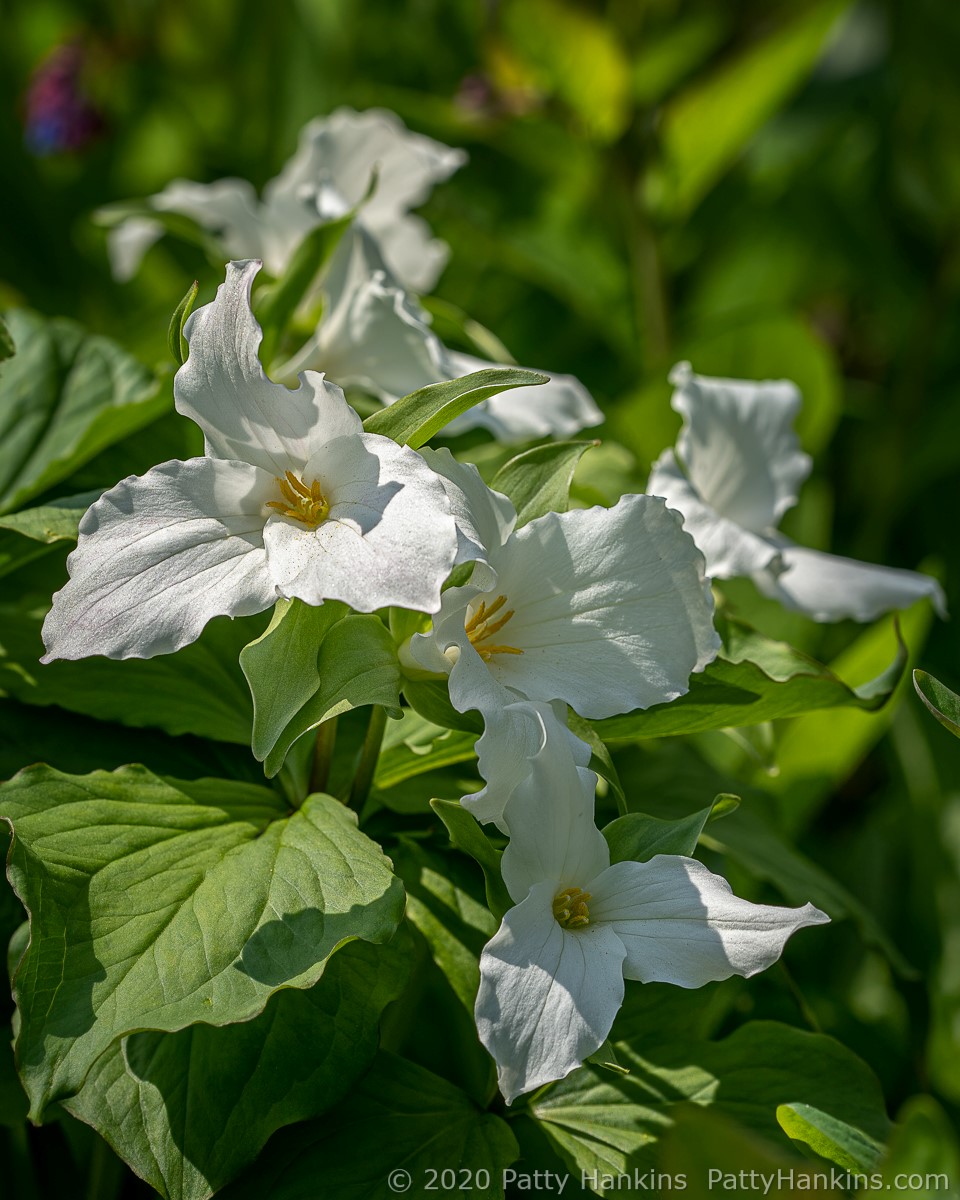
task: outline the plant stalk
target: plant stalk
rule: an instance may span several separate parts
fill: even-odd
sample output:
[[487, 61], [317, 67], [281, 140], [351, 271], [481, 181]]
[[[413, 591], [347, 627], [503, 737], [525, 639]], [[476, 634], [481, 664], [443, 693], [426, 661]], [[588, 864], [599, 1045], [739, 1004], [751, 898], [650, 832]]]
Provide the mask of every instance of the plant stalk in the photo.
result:
[[369, 795], [375, 772], [386, 723], [386, 710], [380, 705], [373, 705], [370, 720], [364, 740], [358, 765], [352, 785], [348, 802], [349, 806], [359, 812]]

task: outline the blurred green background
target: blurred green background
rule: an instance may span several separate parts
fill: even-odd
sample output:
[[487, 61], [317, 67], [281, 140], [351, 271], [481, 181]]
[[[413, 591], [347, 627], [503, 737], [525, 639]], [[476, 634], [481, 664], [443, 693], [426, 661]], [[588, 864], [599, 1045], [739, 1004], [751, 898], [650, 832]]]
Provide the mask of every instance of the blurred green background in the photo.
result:
[[[222, 276], [194, 250], [165, 238], [132, 283], [114, 285], [92, 209], [156, 191], [175, 176], [205, 181], [236, 174], [262, 186], [291, 154], [302, 123], [339, 105], [391, 107], [413, 128], [470, 151], [470, 163], [437, 191], [422, 212], [453, 252], [431, 303], [439, 332], [455, 341], [455, 309], [493, 329], [521, 364], [577, 374], [607, 412], [606, 446], [583, 461], [582, 496], [642, 490], [650, 461], [673, 440], [679, 422], [669, 408], [668, 368], [684, 357], [701, 373], [795, 379], [805, 394], [800, 433], [817, 466], [784, 529], [803, 543], [889, 565], [933, 570], [960, 605], [960, 562], [954, 533], [960, 441], [960, 7], [939, 0], [716, 3], [712, 0], [323, 0], [6, 3], [0, 47], [0, 152], [4, 166], [0, 301], [72, 317], [121, 341], [150, 365], [164, 359], [167, 319], [195, 275], [205, 302]], [[917, 974], [898, 974], [850, 923], [830, 928], [810, 953], [803, 994], [819, 1023], [872, 1064], [895, 1113], [911, 1094], [929, 1090], [954, 1114], [960, 1104], [960, 748], [904, 687], [898, 706], [877, 718], [854, 712], [802, 718], [775, 732], [777, 775], [763, 735], [738, 743], [714, 734], [620, 756], [623, 777], [667, 807], [710, 788], [749, 792], [812, 861], [828, 869], [889, 934]], [[783, 617], [740, 588], [730, 594], [746, 614], [861, 683], [893, 657], [891, 622], [868, 631]], [[915, 661], [955, 688], [960, 684], [960, 638], [955, 627], [910, 613], [903, 627]], [[91, 465], [82, 486], [105, 485], [158, 459], [150, 429], [117, 456]], [[70, 47], [79, 69], [52, 99], [37, 94], [58, 48]], [[783, 988], [761, 983], [738, 1015], [782, 1015]]]

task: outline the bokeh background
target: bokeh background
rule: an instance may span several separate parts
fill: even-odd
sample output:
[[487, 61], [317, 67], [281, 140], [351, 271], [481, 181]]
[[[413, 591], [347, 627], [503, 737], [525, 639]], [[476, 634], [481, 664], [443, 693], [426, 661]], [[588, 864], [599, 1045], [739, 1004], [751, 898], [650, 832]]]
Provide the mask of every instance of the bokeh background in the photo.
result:
[[[675, 437], [666, 373], [681, 358], [703, 373], [795, 379], [805, 395], [800, 433], [817, 466], [784, 530], [804, 543], [869, 561], [933, 571], [960, 608], [960, 560], [956, 542], [960, 435], [960, 7], [937, 0], [742, 0], [349, 0], [175, 0], [78, 4], [6, 1], [0, 41], [0, 303], [69, 316], [122, 342], [150, 365], [164, 359], [168, 317], [194, 276], [208, 300], [222, 274], [195, 249], [165, 238], [130, 284], [112, 282], [95, 208], [157, 191], [174, 176], [205, 181], [236, 174], [262, 186], [292, 153], [301, 124], [340, 105], [391, 107], [413, 128], [469, 151], [470, 163], [436, 192], [422, 212], [451, 248], [451, 261], [428, 305], [440, 333], [454, 345], [466, 314], [494, 332], [520, 363], [579, 375], [608, 414], [603, 446], [584, 458], [577, 491], [584, 503], [643, 488], [649, 464]], [[624, 781], [650, 795], [648, 810], [684, 801], [683, 788], [753, 791], [810, 861], [831, 872], [885, 931], [914, 970], [898, 970], [848, 922], [814, 947], [803, 1001], [818, 1024], [864, 1057], [880, 1077], [893, 1113], [914, 1093], [929, 1092], [954, 1116], [960, 1103], [960, 744], [933, 722], [907, 684], [882, 716], [834, 711], [733, 740], [718, 733], [621, 756]], [[729, 599], [747, 615], [860, 683], [878, 673], [894, 654], [893, 625], [817, 627], [731, 587]], [[107, 485], [176, 451], [184, 434], [172, 415], [87, 465], [70, 490]], [[922, 609], [903, 619], [913, 663], [960, 687], [960, 634]], [[780, 1015], [791, 1000], [781, 981], [750, 990], [718, 1019], [718, 1029], [746, 1015]], [[467, 450], [489, 465], [499, 451], [478, 444]]]

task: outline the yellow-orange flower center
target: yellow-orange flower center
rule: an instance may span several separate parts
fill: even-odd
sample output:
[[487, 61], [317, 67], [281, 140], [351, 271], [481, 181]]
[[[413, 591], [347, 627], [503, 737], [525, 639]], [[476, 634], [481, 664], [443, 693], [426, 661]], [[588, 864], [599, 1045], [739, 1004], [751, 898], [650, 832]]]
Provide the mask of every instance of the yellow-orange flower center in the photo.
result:
[[495, 655], [502, 654], [521, 655], [523, 650], [506, 644], [498, 644], [493, 641], [494, 637], [513, 617], [515, 610], [511, 609], [501, 612], [507, 602], [506, 595], [499, 595], [489, 606], [482, 600], [478, 606], [465, 620], [465, 629], [469, 640], [484, 661], [489, 662]]
[[282, 500], [267, 502], [267, 507], [277, 510], [282, 515], [294, 519], [310, 528], [316, 528], [327, 518], [330, 508], [329, 503], [322, 493], [319, 482], [315, 480], [308, 486], [302, 479], [288, 469], [283, 477], [276, 480]]
[[570, 887], [558, 893], [553, 899], [553, 913], [556, 920], [563, 928], [573, 930], [582, 928], [590, 924], [590, 916], [588, 904], [591, 899], [591, 894], [576, 887]]

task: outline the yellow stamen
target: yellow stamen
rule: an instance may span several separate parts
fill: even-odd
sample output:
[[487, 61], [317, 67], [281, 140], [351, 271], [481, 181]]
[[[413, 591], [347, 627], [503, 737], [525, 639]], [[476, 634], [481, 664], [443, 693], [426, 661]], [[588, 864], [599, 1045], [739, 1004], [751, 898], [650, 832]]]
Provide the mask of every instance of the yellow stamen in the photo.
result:
[[558, 893], [553, 900], [553, 914], [558, 923], [564, 928], [572, 930], [583, 928], [590, 923], [590, 916], [588, 904], [591, 899], [591, 894], [576, 887], [570, 887]]
[[465, 630], [471, 643], [484, 661], [489, 662], [496, 654], [509, 654], [518, 655], [524, 653], [521, 649], [508, 645], [491, 644], [490, 639], [504, 627], [514, 615], [515, 610], [509, 609], [495, 620], [490, 620], [507, 604], [507, 596], [500, 595], [488, 606], [485, 601], [481, 601], [475, 611], [465, 620]]
[[330, 506], [322, 492], [319, 481], [314, 480], [308, 487], [301, 478], [287, 469], [284, 478], [276, 478], [282, 501], [268, 501], [265, 506], [276, 510], [282, 515], [294, 519], [308, 527], [316, 528], [329, 516]]

